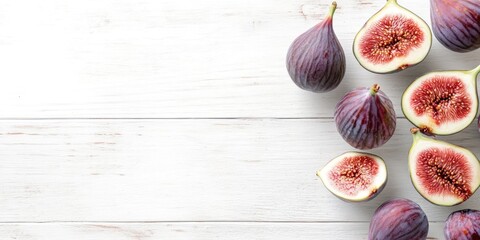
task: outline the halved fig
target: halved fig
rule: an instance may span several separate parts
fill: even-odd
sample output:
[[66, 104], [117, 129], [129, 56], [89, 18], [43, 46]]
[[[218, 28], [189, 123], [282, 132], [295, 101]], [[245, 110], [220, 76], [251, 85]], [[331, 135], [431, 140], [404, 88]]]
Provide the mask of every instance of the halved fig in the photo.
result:
[[424, 133], [430, 135], [447, 135], [459, 132], [468, 126], [475, 118], [478, 106], [478, 100], [476, 88], [476, 78], [480, 71], [480, 65], [476, 68], [469, 71], [454, 71], [432, 72], [425, 75], [415, 80], [404, 92], [402, 98], [402, 110], [406, 118], [416, 126]]
[[411, 179], [414, 186], [419, 193], [427, 200], [435, 204], [445, 206], [451, 206], [459, 204], [467, 200], [476, 190], [480, 184], [480, 164], [476, 156], [470, 151], [464, 148], [445, 142], [429, 138], [422, 135], [418, 128], [412, 128], [413, 139], [413, 143], [409, 153], [408, 159]]
[[354, 40], [353, 47], [354, 54], [359, 63], [366, 69], [375, 73], [390, 73], [402, 70], [419, 63], [426, 57], [431, 47], [432, 37], [431, 31], [428, 25], [419, 17], [410, 11], [397, 4], [397, 0], [388, 0], [385, 6], [368, 20], [362, 28], [357, 34]]
[[347, 152], [337, 157], [332, 160], [320, 170], [316, 172], [327, 189], [336, 196], [343, 200], [354, 202], [370, 200], [379, 194], [383, 189], [387, 181], [387, 172], [385, 164], [382, 158], [372, 154], [356, 152]]

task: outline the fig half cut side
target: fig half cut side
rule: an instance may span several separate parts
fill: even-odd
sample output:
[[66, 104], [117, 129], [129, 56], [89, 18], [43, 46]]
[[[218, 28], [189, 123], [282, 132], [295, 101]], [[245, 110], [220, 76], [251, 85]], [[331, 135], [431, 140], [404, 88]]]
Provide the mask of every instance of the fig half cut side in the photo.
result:
[[476, 156], [469, 150], [449, 143], [433, 139], [423, 136], [417, 128], [412, 128], [413, 141], [408, 158], [410, 174], [412, 182], [417, 191], [427, 200], [437, 205], [446, 206], [451, 206], [459, 204], [470, 198], [478, 188], [480, 184], [480, 164]]
[[431, 30], [424, 20], [405, 8], [399, 5], [396, 0], [388, 0], [385, 6], [370, 18], [356, 35], [353, 45], [353, 51], [356, 58], [360, 64], [366, 69], [375, 73], [390, 73], [402, 70], [419, 63], [424, 60], [431, 48], [432, 36]]
[[474, 121], [477, 113], [478, 103], [476, 82], [476, 78], [480, 71], [480, 65], [476, 68], [469, 71], [454, 71], [432, 72], [425, 75], [415, 80], [403, 93], [401, 107], [406, 118], [423, 132], [428, 135], [449, 135], [461, 131]]
[[367, 201], [378, 195], [383, 189], [387, 181], [387, 173], [386, 166], [382, 158], [373, 154], [357, 152], [346, 152], [327, 163], [321, 170], [317, 171], [317, 174], [320, 178], [327, 189], [336, 196], [343, 200], [351, 202]]

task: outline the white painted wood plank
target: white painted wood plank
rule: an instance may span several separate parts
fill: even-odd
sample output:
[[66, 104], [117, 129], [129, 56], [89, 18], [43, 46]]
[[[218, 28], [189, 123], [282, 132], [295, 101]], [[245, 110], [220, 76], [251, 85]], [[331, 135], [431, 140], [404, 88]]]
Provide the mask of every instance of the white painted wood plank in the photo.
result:
[[[319, 117], [332, 116], [334, 106], [344, 93], [356, 87], [379, 83], [395, 104], [398, 115], [402, 115], [399, 106], [401, 93], [412, 80], [428, 71], [443, 69], [468, 69], [480, 64], [479, 51], [463, 54], [450, 52], [435, 41], [431, 53], [425, 62], [417, 67], [393, 75], [376, 75], [361, 68], [352, 55], [351, 47], [354, 36], [366, 20], [383, 5], [385, 1], [339, 0], [334, 26], [347, 55], [347, 72], [343, 83], [334, 91], [327, 94], [314, 94], [300, 90], [291, 82], [285, 68], [285, 56], [288, 47], [295, 37], [322, 19], [330, 0], [293, 0], [232, 1], [218, 0], [199, 1], [149, 0], [130, 1], [126, 0], [69, 0], [63, 1], [51, 0], [39, 1], [0, 1], [0, 58], [2, 86], [0, 90], [0, 118], [105, 118], [150, 117], [166, 118], [177, 117]], [[411, 9], [429, 22], [428, 1], [413, 1], [401, 0], [400, 3]]]
[[[385, 158], [389, 174], [389, 181], [384, 191], [375, 199], [366, 203], [346, 203], [336, 198], [325, 189], [315, 175], [315, 171], [337, 155], [352, 149], [338, 135], [332, 120], [127, 120], [0, 121], [0, 204], [2, 211], [0, 222], [25, 221], [251, 221], [368, 221], [376, 208], [387, 199], [405, 197], [419, 203], [432, 221], [442, 221], [454, 210], [465, 208], [480, 208], [479, 192], [464, 204], [451, 208], [435, 206], [424, 200], [414, 189], [409, 178], [406, 158], [411, 141], [409, 130], [411, 125], [404, 119], [399, 120], [396, 134], [385, 146], [372, 152]], [[478, 141], [480, 135], [473, 125], [463, 132], [448, 138], [454, 143], [464, 145], [480, 156]]]
[[[304, 239], [321, 239], [356, 240], [367, 239], [369, 223], [146, 223], [120, 224], [103, 223], [81, 224], [0, 224], [0, 238], [5, 239], [38, 240], [63, 240], [67, 238], [73, 240], [93, 240], [104, 239], [127, 240], [167, 239], [184, 240], [201, 240], [224, 239], [237, 240], [251, 239], [260, 240], [275, 239], [279, 240]], [[436, 222], [429, 225], [429, 239], [443, 239], [443, 223]]]

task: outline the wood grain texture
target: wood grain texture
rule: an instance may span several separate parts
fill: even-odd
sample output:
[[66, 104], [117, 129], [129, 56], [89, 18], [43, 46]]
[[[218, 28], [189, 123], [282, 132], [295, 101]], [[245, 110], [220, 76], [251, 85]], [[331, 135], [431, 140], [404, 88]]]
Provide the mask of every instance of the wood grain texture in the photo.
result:
[[[38, 240], [63, 240], [67, 238], [73, 240], [96, 240], [100, 239], [133, 240], [173, 239], [178, 240], [200, 240], [225, 239], [236, 240], [253, 239], [257, 240], [278, 239], [308, 239], [367, 240], [369, 223], [197, 223], [193, 223], [135, 223], [131, 224], [123, 223], [91, 223], [77, 224], [73, 223], [11, 224], [0, 224], [0, 235], [7, 239]], [[443, 223], [430, 223], [429, 239], [443, 239]]]
[[[478, 208], [480, 201], [478, 193], [465, 203], [455, 207], [441, 207], [430, 204], [417, 193], [410, 182], [407, 164], [407, 153], [411, 143], [408, 129], [412, 126], [405, 120], [399, 120], [396, 133], [386, 145], [372, 152], [382, 156], [386, 161], [389, 177], [387, 186], [379, 196], [370, 202], [354, 204], [341, 201], [325, 189], [314, 173], [335, 156], [352, 149], [341, 138], [336, 131], [332, 120], [266, 120], [78, 120], [64, 121], [0, 121], [0, 157], [2, 164], [0, 171], [0, 204], [2, 211], [0, 222], [33, 221], [324, 221], [369, 221], [374, 211], [382, 202], [395, 197], [409, 198], [420, 204], [427, 214], [430, 221], [442, 221], [454, 210], [466, 208]], [[478, 155], [480, 151], [477, 147], [480, 136], [473, 124], [468, 130], [446, 139], [469, 148]]]
[[[293, 39], [322, 19], [331, 0], [272, 0], [252, 1], [217, 0], [195, 1], [153, 0], [47, 0], [41, 1], [22, 0], [0, 2], [0, 124], [0, 239], [42, 240], [89, 239], [141, 240], [148, 239], [365, 239], [371, 214], [382, 202], [395, 197], [407, 197], [419, 203], [432, 221], [429, 236], [442, 239], [443, 220], [454, 210], [480, 207], [479, 192], [464, 204], [449, 208], [435, 206], [423, 200], [410, 183], [406, 160], [411, 138], [408, 131], [411, 125], [404, 119], [399, 120], [396, 134], [385, 146], [372, 152], [385, 157], [390, 178], [386, 188], [373, 202], [354, 204], [340, 201], [327, 191], [314, 173], [332, 158], [351, 149], [336, 132], [332, 119], [335, 104], [349, 89], [378, 83], [394, 103], [397, 114], [401, 118], [400, 96], [411, 81], [429, 71], [445, 69], [469, 69], [480, 64], [480, 51], [461, 54], [448, 51], [435, 40], [429, 56], [420, 65], [396, 74], [379, 75], [363, 70], [354, 58], [351, 49], [353, 37], [367, 19], [383, 5], [384, 1], [362, 0], [340, 0], [333, 25], [347, 56], [347, 71], [341, 86], [328, 94], [314, 94], [300, 90], [291, 81], [285, 69], [285, 53]], [[442, 138], [464, 146], [479, 154], [477, 129], [473, 124], [462, 133]], [[428, 1], [399, 1], [429, 22]]]
[[[285, 67], [286, 52], [293, 39], [322, 19], [330, 0], [281, 1], [269, 0], [255, 1], [211, 0], [199, 2], [142, 0], [133, 2], [126, 0], [65, 0], [4, 2], [0, 2], [0, 58], [2, 86], [0, 90], [0, 118], [122, 118], [126, 117], [167, 118], [281, 117], [294, 118], [332, 116], [334, 107], [344, 93], [356, 87], [379, 83], [395, 104], [397, 115], [402, 115], [399, 105], [401, 94], [411, 81], [428, 71], [446, 69], [469, 69], [480, 64], [480, 55], [478, 51], [463, 54], [451, 52], [443, 47], [435, 40], [430, 54], [420, 66], [395, 74], [377, 75], [362, 69], [353, 56], [351, 49], [354, 36], [368, 18], [384, 5], [384, 1], [339, 0], [334, 22], [334, 28], [346, 52], [347, 70], [344, 80], [338, 89], [326, 94], [314, 94], [300, 90], [290, 80]], [[399, 2], [429, 22], [428, 1], [404, 1]]]

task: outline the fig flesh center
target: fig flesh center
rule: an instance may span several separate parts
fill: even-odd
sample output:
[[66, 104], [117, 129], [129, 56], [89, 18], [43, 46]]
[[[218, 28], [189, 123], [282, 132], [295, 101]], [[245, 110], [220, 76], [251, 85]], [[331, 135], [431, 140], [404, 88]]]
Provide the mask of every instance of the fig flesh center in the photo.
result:
[[420, 87], [415, 90], [411, 96], [410, 101], [416, 115], [420, 116], [427, 115], [432, 119], [436, 125], [440, 125], [443, 123], [455, 121], [467, 117], [471, 110], [472, 98], [466, 93], [467, 91], [465, 84], [458, 78], [452, 77], [436, 76], [432, 78], [425, 80]]
[[373, 158], [366, 156], [356, 156], [354, 157], [346, 157], [337, 165], [330, 171], [329, 177], [337, 188], [346, 194], [351, 196], [355, 196], [360, 192], [366, 190], [374, 182], [373, 176], [376, 176], [379, 170], [379, 166], [378, 165]]
[[421, 183], [426, 189], [429, 194], [434, 195], [438, 194], [443, 195], [448, 195], [460, 198], [464, 200], [468, 199], [472, 194], [469, 183], [472, 177], [466, 162], [468, 162], [465, 156], [451, 149], [442, 149], [434, 147], [423, 151], [418, 155], [417, 162], [417, 166], [418, 170], [416, 174], [419, 178]]
[[415, 21], [400, 15], [386, 15], [372, 26], [368, 32], [361, 40], [361, 47], [360, 47], [362, 56], [375, 64], [384, 64], [390, 62], [396, 58], [405, 57], [408, 53], [416, 48], [420, 47], [424, 39], [424, 34]]

